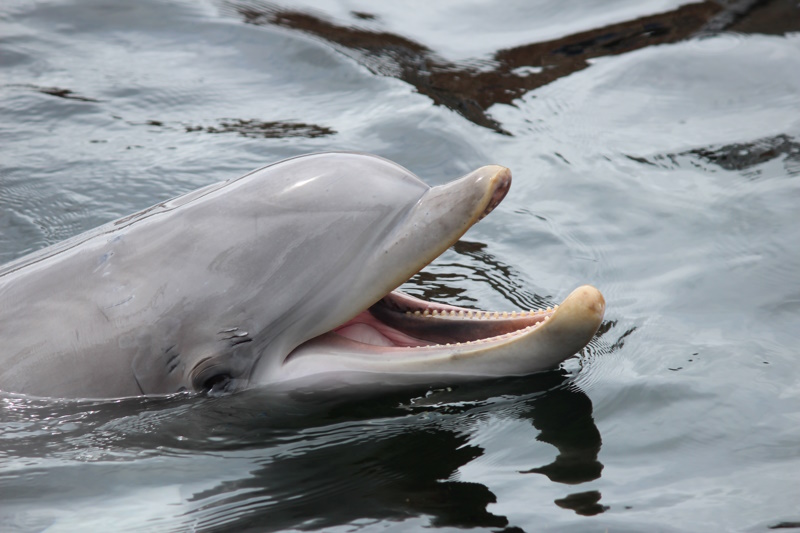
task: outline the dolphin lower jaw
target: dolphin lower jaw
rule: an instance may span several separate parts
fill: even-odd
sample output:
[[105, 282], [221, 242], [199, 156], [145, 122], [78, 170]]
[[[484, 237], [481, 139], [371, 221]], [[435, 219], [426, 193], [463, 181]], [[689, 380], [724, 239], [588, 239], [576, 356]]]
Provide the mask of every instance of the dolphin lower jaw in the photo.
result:
[[524, 375], [555, 368], [563, 361], [581, 350], [592, 338], [601, 324], [605, 307], [603, 295], [592, 286], [582, 286], [571, 293], [560, 305], [552, 309], [517, 312], [486, 312], [429, 302], [395, 291], [359, 315], [324, 334], [300, 345], [287, 356], [277, 373], [269, 378], [267, 382], [291, 381], [297, 379], [327, 379], [353, 381], [376, 382], [375, 374], [386, 374], [391, 380], [409, 383], [426, 382], [436, 375], [460, 381], [496, 376]]

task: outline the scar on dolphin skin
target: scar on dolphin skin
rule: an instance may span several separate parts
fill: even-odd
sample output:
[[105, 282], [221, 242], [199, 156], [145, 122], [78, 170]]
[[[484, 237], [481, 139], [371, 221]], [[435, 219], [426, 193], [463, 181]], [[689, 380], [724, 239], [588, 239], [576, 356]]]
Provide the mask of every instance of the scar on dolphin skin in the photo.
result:
[[[494, 377], [526, 375], [554, 368], [586, 347], [602, 323], [606, 303], [598, 289], [585, 285], [573, 290], [558, 306], [516, 311], [481, 311], [424, 300], [395, 290], [455, 243], [473, 225], [499, 206], [511, 186], [511, 171], [499, 165], [484, 166], [442, 186], [430, 187], [402, 166], [373, 155], [334, 151], [291, 158], [224, 182], [213, 184], [115, 221], [0, 267], [0, 339], [0, 390], [31, 395], [70, 398], [103, 398], [195, 392], [227, 393], [250, 387], [354, 386], [379, 389], [386, 384], [411, 385], [476, 381]], [[35, 333], [48, 330], [46, 339]]]

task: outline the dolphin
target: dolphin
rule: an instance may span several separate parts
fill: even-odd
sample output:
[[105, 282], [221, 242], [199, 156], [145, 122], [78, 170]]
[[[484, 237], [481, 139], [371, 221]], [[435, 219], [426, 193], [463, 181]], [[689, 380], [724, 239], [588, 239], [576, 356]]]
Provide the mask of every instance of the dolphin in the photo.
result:
[[0, 272], [0, 390], [34, 396], [65, 398], [113, 398], [189, 391], [223, 393], [259, 386], [291, 387], [293, 383], [424, 384], [434, 380], [456, 382], [550, 370], [582, 349], [596, 333], [604, 314], [604, 297], [592, 286], [578, 287], [555, 310], [491, 313], [421, 300], [394, 290], [456, 242], [468, 228], [496, 207], [511, 186], [511, 172], [502, 166], [485, 166], [445, 185], [430, 187], [404, 167], [371, 154], [336, 152], [300, 156], [272, 164], [241, 177], [205, 187], [112, 222], [1, 266]]

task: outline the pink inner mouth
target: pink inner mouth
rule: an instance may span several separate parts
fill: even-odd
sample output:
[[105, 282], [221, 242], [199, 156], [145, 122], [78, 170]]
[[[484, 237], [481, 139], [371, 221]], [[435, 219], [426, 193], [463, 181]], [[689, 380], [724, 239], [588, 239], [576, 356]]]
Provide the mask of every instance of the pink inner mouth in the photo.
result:
[[391, 293], [364, 312], [333, 330], [336, 334], [358, 343], [389, 348], [417, 348], [480, 343], [503, 337], [521, 334], [534, 329], [545, 322], [553, 314], [554, 308], [519, 312], [496, 312], [478, 311], [450, 305], [427, 302], [396, 291]]

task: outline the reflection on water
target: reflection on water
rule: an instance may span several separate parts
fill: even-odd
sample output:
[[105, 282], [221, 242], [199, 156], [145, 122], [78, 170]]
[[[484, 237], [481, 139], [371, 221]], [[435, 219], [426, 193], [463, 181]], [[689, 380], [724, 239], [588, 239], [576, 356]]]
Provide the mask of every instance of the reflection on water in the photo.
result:
[[[575, 385], [553, 390], [532, 406], [531, 421], [540, 432], [537, 440], [551, 444], [558, 449], [558, 455], [552, 463], [521, 472], [543, 474], [554, 482], [572, 485], [576, 485], [600, 478], [603, 467], [598, 458], [602, 442], [601, 437], [592, 417], [592, 405], [590, 399]], [[561, 499], [554, 500], [558, 506], [574, 510], [578, 514], [589, 516], [601, 513], [609, 508], [599, 503], [602, 495], [597, 490], [593, 491], [572, 493]]]
[[55, 87], [43, 87], [32, 85], [20, 85], [12, 84], [8, 87], [22, 87], [37, 91], [41, 93], [70, 100], [75, 100], [85, 102], [90, 102], [95, 103], [99, 102], [98, 100], [76, 94], [72, 91], [73, 90]]
[[658, 155], [648, 159], [630, 156], [632, 160], [642, 163], [665, 166], [679, 166], [681, 158], [689, 157], [715, 165], [726, 171], [744, 171], [775, 159], [780, 159], [787, 174], [792, 175], [800, 173], [800, 143], [786, 135], [781, 134], [777, 136], [758, 140], [748, 143], [739, 143], [716, 147], [701, 148], [677, 154]]
[[[192, 456], [206, 456], [212, 463], [225, 454], [236, 467], [219, 480], [207, 479], [203, 488], [186, 495], [179, 514], [161, 523], [206, 529], [225, 526], [241, 530], [323, 529], [365, 520], [400, 520], [415, 516], [430, 516], [432, 525], [462, 527], [505, 527], [510, 520], [487, 509], [497, 498], [484, 484], [458, 480], [459, 469], [484, 454], [481, 446], [469, 443], [477, 422], [508, 417], [529, 423], [539, 432], [536, 440], [557, 448], [555, 461], [522, 473], [540, 473], [557, 483], [574, 485], [597, 479], [602, 469], [598, 456], [602, 440], [593, 420], [591, 400], [561, 372], [548, 372], [529, 379], [501, 380], [490, 384], [428, 389], [388, 392], [377, 398], [342, 395], [340, 391], [309, 391], [280, 395], [258, 390], [223, 398], [176, 397], [165, 399], [136, 399], [113, 402], [53, 402], [6, 396], [0, 417], [5, 465], [0, 471], [0, 493], [6, 505], [23, 505], [36, 497], [56, 498], [72, 478], [68, 470], [53, 469], [59, 463], [97, 464], [103, 476], [83, 480], [77, 494], [89, 501], [111, 489], [105, 485], [128, 470], [128, 464], [151, 459], [178, 469]], [[602, 512], [598, 494], [591, 504], [579, 493], [571, 493], [554, 503], [585, 515]], [[58, 513], [44, 513], [39, 519], [58, 525]], [[152, 475], [147, 467], [131, 479]], [[24, 514], [14, 520], [33, 518]]]
[[207, 133], [238, 133], [245, 137], [281, 138], [302, 137], [313, 138], [337, 133], [332, 128], [301, 123], [272, 121], [266, 122], [253, 119], [221, 119], [218, 126], [185, 126], [186, 132], [192, 132], [201, 131]]
[[[474, 123], [508, 135], [501, 124], [487, 113], [494, 104], [510, 104], [532, 90], [588, 67], [592, 58], [626, 53], [642, 48], [679, 41], [698, 34], [722, 31], [758, 8], [760, 13], [766, 9], [759, 1], [749, 0], [732, 4], [710, 1], [688, 4], [666, 13], [644, 17], [583, 32], [547, 42], [535, 43], [497, 51], [490, 60], [454, 64], [438, 58], [434, 52], [423, 45], [400, 35], [335, 24], [308, 12], [297, 11], [266, 2], [236, 1], [230, 3], [246, 23], [258, 25], [269, 24], [298, 30], [324, 39], [378, 74], [402, 79], [433, 100], [434, 104], [446, 106]], [[374, 20], [374, 14], [354, 13], [356, 19]], [[786, 28], [797, 30], [797, 23]]]

